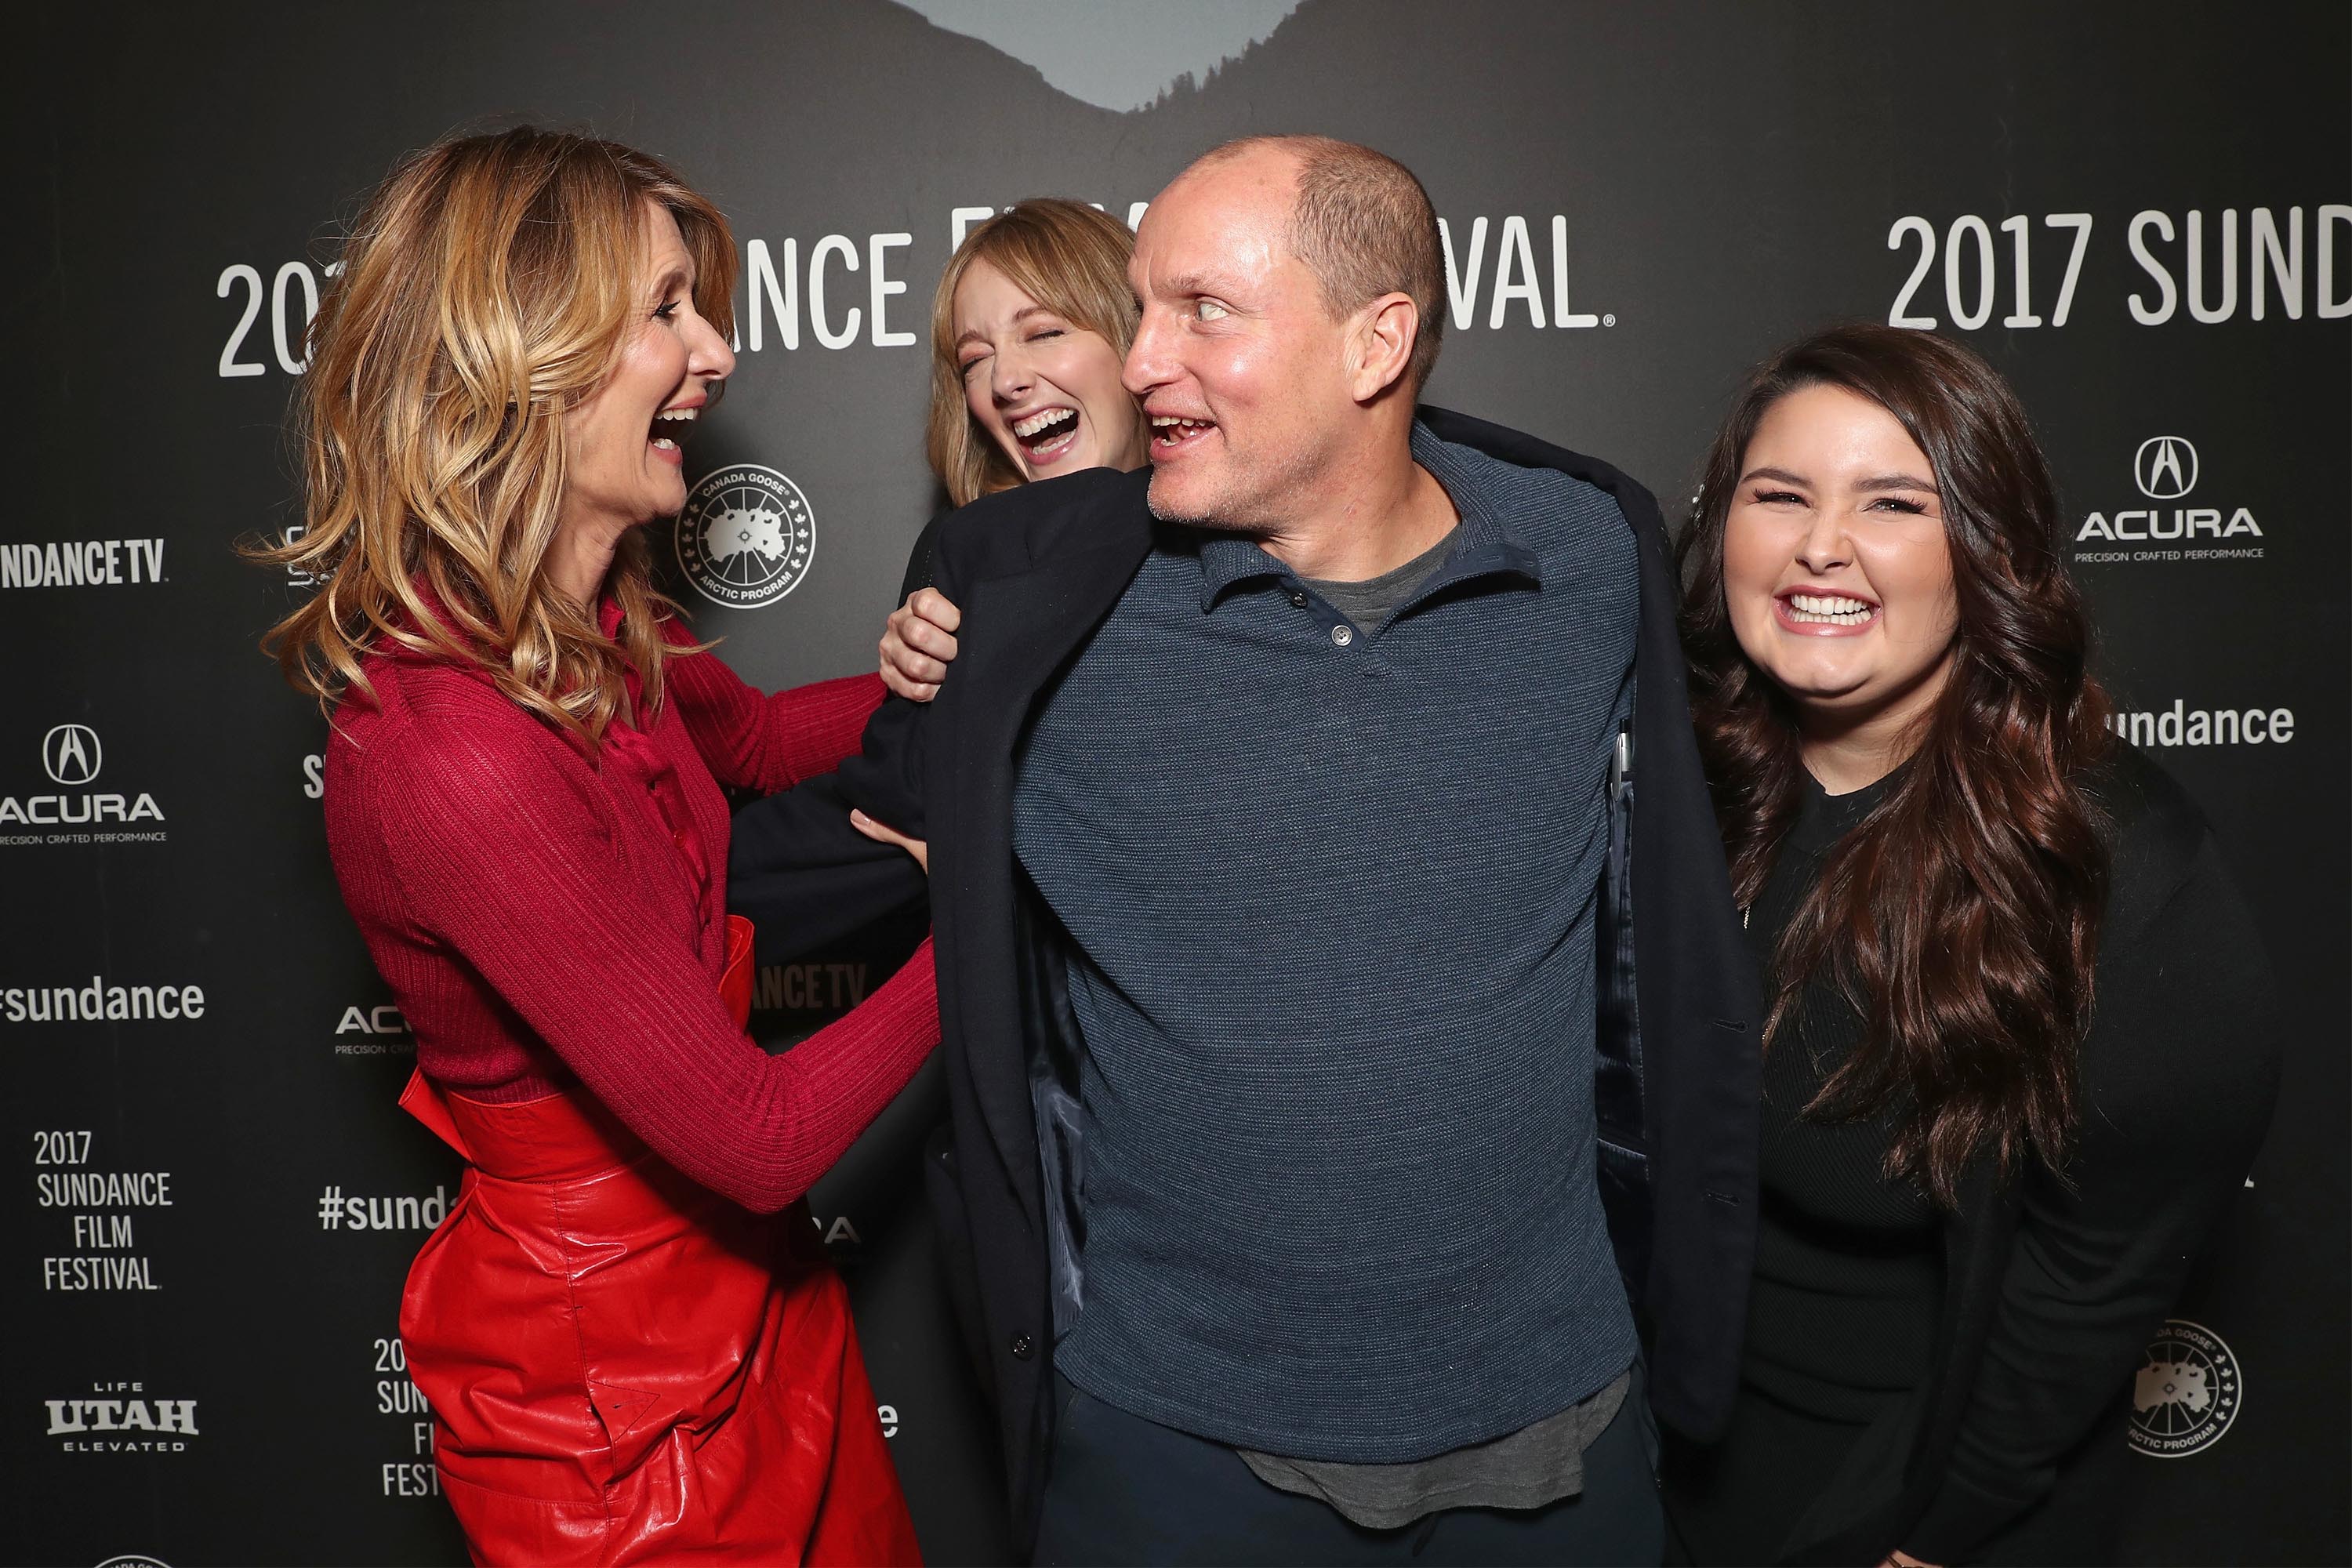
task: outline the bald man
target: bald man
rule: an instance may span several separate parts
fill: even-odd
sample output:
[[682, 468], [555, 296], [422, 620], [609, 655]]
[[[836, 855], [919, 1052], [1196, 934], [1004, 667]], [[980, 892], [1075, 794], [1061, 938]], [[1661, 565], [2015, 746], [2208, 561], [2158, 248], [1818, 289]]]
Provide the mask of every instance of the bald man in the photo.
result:
[[[1433, 210], [1411, 172], [1370, 148], [1295, 136], [1230, 143], [1196, 161], [1150, 205], [1129, 273], [1142, 315], [1124, 374], [1152, 427], [1148, 472], [1089, 471], [982, 499], [942, 530], [934, 619], [907, 651], [914, 687], [937, 700], [886, 704], [837, 786], [871, 816], [929, 841], [952, 1126], [929, 1165], [951, 1278], [1001, 1407], [1016, 1534], [1045, 1562], [1655, 1563], [1662, 1548], [1649, 1410], [1703, 1437], [1722, 1425], [1734, 1383], [1755, 1216], [1755, 997], [1687, 719], [1662, 528], [1650, 496], [1607, 466], [1414, 401], [1439, 350], [1444, 276]], [[749, 811], [737, 832], [738, 907], [787, 924], [817, 816], [804, 804]]]

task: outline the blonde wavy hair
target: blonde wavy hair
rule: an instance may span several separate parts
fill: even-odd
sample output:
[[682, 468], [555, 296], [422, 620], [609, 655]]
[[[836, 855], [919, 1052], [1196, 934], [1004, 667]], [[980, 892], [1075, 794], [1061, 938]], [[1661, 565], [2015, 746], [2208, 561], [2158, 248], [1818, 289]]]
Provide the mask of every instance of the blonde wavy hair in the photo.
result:
[[[1029, 198], [972, 228], [950, 259], [936, 290], [931, 313], [932, 376], [926, 456], [956, 506], [1021, 483], [1022, 475], [1000, 447], [971, 416], [955, 340], [954, 295], [965, 273], [975, 261], [985, 259], [1034, 300], [1107, 341], [1122, 360], [1131, 343], [1139, 314], [1126, 274], [1134, 237], [1119, 221], [1086, 204], [1056, 198]], [[1139, 406], [1136, 412], [1139, 450], [1148, 435]]]
[[362, 660], [393, 647], [484, 670], [519, 705], [589, 748], [628, 710], [626, 674], [637, 674], [647, 714], [659, 710], [667, 644], [657, 627], [678, 609], [655, 589], [643, 529], [623, 538], [605, 586], [625, 616], [618, 641], [548, 578], [548, 554], [558, 531], [568, 460], [563, 416], [603, 387], [636, 322], [649, 204], [672, 213], [696, 265], [695, 308], [723, 335], [731, 335], [735, 248], [725, 217], [656, 158], [609, 141], [529, 128], [443, 141], [404, 160], [374, 194], [343, 245], [342, 260], [310, 331], [310, 364], [293, 416], [304, 485], [304, 531], [282, 545], [248, 545], [249, 559], [296, 568], [322, 585], [262, 641], [292, 684], [330, 708], [352, 689], [373, 699]]

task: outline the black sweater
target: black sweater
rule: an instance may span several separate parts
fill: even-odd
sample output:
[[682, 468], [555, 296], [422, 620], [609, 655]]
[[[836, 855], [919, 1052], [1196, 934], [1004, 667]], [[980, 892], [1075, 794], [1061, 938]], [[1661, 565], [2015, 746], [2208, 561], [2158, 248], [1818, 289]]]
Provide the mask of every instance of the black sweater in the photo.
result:
[[[1881, 1172], [1895, 1120], [1890, 1112], [1855, 1122], [1826, 1123], [1803, 1114], [1830, 1077], [1863, 1044], [1865, 1022], [1836, 989], [1817, 978], [1803, 993], [1796, 1017], [1764, 1060], [1759, 1246], [1742, 1380], [1802, 1415], [1834, 1423], [1869, 1422], [1926, 1379], [1944, 1283], [1940, 1221], [1925, 1190], [1916, 1181], [1885, 1179]], [[1790, 919], [1818, 879], [1829, 852], [1892, 791], [1900, 771], [1863, 790], [1832, 798], [1807, 776], [1805, 803], [1748, 919], [1748, 949], [1765, 974]]]
[[[2112, 1556], [2130, 1381], [2200, 1247], [2241, 1187], [2269, 1120], [2279, 1078], [2268, 970], [2250, 921], [2200, 810], [2169, 778], [2137, 752], [2121, 746], [2095, 787], [2112, 822], [2113, 874], [2095, 977], [2095, 1016], [2082, 1051], [2083, 1117], [2063, 1184], [2036, 1167], [2005, 1189], [1980, 1162], [1955, 1215], [1936, 1216], [1917, 1193], [1877, 1178], [1869, 1152], [1885, 1148], [1885, 1124], [1832, 1127], [1800, 1121], [1780, 1100], [1820, 1079], [1808, 1057], [1832, 1068], [1860, 1022], [1817, 994], [1807, 995], [1798, 1033], [1776, 1044], [1765, 1122], [1767, 1183], [1780, 1185], [1759, 1266], [1842, 1290], [1876, 1290], [1875, 1332], [1855, 1339], [1851, 1299], [1818, 1298], [1810, 1343], [1790, 1291], [1758, 1291], [1743, 1380], [1745, 1396], [1856, 1425], [1842, 1456], [1802, 1483], [1807, 1493], [1769, 1561], [1876, 1563], [1896, 1547], [1929, 1562], [2096, 1562]], [[1790, 847], [1811, 862], [1872, 801], [1815, 802]], [[1937, 1271], [1923, 1270], [1921, 1221], [1933, 1225]], [[1754, 916], [1778, 929], [1790, 911], [1760, 898]], [[1825, 1218], [1840, 1223], [1822, 1255], [1806, 1258]], [[1842, 1201], [1823, 1183], [1840, 1175], [1853, 1188]], [[1673, 1494], [1679, 1508], [1709, 1506], [1704, 1496]]]

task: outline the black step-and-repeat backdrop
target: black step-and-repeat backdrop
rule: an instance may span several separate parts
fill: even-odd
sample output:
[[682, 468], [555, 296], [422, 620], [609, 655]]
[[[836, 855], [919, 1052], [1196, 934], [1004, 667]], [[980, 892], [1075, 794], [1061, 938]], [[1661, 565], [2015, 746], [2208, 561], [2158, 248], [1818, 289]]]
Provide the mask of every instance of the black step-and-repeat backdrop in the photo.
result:
[[[0, 1403], [12, 1557], [55, 1563], [458, 1562], [394, 1321], [405, 1264], [455, 1194], [454, 1164], [393, 1105], [415, 1045], [340, 906], [321, 842], [321, 719], [280, 686], [253, 642], [305, 585], [238, 563], [231, 542], [297, 522], [281, 423], [341, 220], [401, 151], [493, 117], [586, 125], [669, 156], [733, 216], [744, 254], [737, 384], [688, 457], [696, 502], [659, 542], [673, 588], [746, 677], [771, 687], [866, 668], [909, 543], [936, 500], [919, 454], [929, 289], [965, 226], [1024, 195], [1073, 195], [1129, 218], [1200, 149], [1249, 131], [1318, 130], [1387, 149], [1423, 175], [1446, 224], [1451, 329], [1432, 398], [1607, 457], [1675, 498], [1744, 365], [1825, 318], [1864, 316], [1948, 334], [1986, 353], [2020, 384], [2057, 462], [2124, 728], [2204, 802], [2237, 866], [2281, 977], [2287, 1086], [2266, 1152], [2137, 1384], [2129, 1554], [2150, 1563], [2346, 1561], [2347, 1446], [2347, 672], [2352, 670], [2352, 17], [2342, 5], [1570, 4], [1392, 0], [709, 0], [694, 5], [67, 6], [12, 42], [9, 373], [17, 384], [16, 500], [0, 513], [0, 1016], [9, 1156]], [[952, 1563], [1002, 1555], [993, 1450], [944, 1307], [914, 1155], [940, 1109], [932, 1068], [816, 1193], [817, 1224], [851, 1281], [883, 1419], [929, 1554]], [[902, 931], [762, 973], [757, 1028], [781, 1045], [856, 1001], [912, 939]], [[741, 508], [772, 520], [747, 548], [707, 524]]]

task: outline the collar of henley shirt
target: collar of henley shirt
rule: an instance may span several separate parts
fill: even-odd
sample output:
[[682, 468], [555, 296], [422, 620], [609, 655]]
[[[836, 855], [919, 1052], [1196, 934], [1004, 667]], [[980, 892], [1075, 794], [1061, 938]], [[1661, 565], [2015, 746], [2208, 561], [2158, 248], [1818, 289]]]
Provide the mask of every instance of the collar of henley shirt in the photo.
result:
[[[1487, 576], [1517, 576], [1541, 589], [1543, 578], [1540, 562], [1461, 476], [1430, 462], [1416, 428], [1416, 457], [1445, 488], [1459, 518], [1459, 529], [1448, 558], [1389, 616], [1391, 626], [1422, 600], [1463, 583]], [[1296, 573], [1247, 536], [1198, 530], [1202, 613], [1213, 613], [1230, 590], [1243, 584], [1273, 580], [1295, 595], [1308, 591]]]

